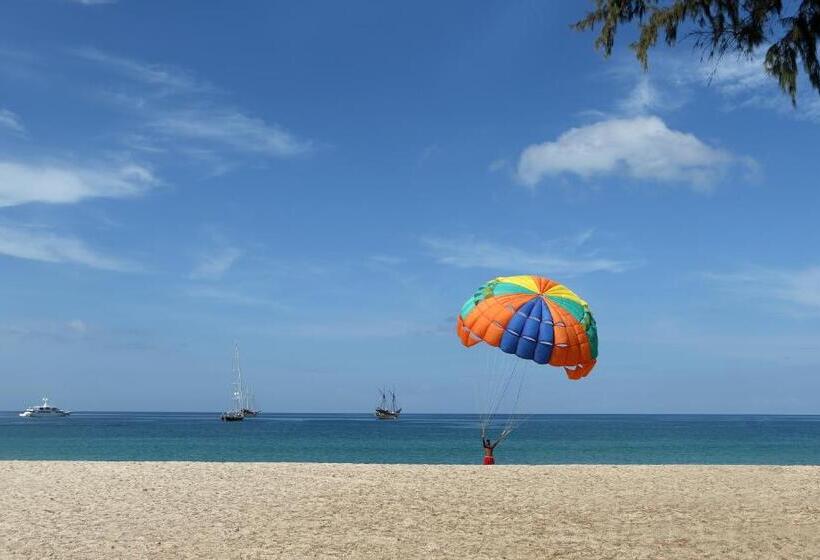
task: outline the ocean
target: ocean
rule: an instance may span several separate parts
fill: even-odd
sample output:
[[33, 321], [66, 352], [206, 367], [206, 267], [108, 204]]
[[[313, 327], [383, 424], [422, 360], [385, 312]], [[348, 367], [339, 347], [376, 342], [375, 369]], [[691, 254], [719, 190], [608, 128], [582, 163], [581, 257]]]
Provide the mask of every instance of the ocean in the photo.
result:
[[[379, 421], [366, 414], [265, 414], [240, 422], [222, 423], [217, 413], [77, 412], [66, 418], [44, 419], [19, 418], [16, 412], [1, 412], [0, 417], [0, 460], [214, 461], [479, 464], [482, 454], [477, 415], [405, 414], [396, 422]], [[738, 415], [535, 415], [524, 418], [512, 435], [495, 450], [498, 464], [735, 464], [820, 465], [820, 416]]]

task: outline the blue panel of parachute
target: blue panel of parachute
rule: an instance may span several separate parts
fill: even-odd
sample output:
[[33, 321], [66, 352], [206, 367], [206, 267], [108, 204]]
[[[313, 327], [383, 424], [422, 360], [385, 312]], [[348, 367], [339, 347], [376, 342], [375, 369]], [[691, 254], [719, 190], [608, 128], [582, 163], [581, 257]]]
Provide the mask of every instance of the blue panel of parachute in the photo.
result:
[[541, 310], [541, 320], [539, 324], [538, 340], [533, 359], [536, 363], [543, 364], [548, 363], [551, 357], [554, 341], [554, 329], [552, 316], [548, 306], [544, 300], [539, 298]]
[[541, 297], [535, 297], [520, 307], [508, 322], [499, 346], [501, 350], [507, 353], [542, 364], [548, 363], [552, 352], [553, 334], [552, 318], [547, 306]]
[[530, 312], [535, 305], [535, 297], [522, 305], [513, 315], [507, 323], [506, 329], [503, 335], [499, 346], [502, 351], [511, 354], [516, 354], [520, 337]]

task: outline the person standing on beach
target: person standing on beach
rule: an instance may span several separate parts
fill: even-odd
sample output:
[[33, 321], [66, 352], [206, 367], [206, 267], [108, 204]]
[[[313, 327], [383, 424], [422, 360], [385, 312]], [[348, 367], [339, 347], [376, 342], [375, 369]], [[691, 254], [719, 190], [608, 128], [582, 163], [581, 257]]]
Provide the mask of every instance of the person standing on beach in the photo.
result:
[[495, 460], [493, 455], [494, 449], [499, 442], [492, 443], [490, 439], [482, 436], [482, 441], [484, 452], [483, 465], [491, 465], [495, 464]]

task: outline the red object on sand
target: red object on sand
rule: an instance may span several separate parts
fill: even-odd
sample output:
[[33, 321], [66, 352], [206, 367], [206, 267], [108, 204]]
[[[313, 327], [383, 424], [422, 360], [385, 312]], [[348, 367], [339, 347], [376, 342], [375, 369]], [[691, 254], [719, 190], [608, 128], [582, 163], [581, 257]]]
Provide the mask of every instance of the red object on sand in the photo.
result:
[[494, 457], [490, 456], [484, 456], [483, 460], [483, 464], [486, 465], [491, 465], [495, 464], [495, 462]]

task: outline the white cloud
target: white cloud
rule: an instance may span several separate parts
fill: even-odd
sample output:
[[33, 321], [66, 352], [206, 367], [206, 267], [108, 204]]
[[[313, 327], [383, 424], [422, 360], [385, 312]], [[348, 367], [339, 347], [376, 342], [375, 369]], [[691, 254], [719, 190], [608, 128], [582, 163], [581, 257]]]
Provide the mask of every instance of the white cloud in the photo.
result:
[[191, 273], [190, 277], [196, 279], [217, 279], [224, 275], [233, 265], [242, 254], [242, 251], [234, 247], [225, 247], [217, 250], [210, 254], [204, 256]]
[[25, 129], [18, 115], [7, 109], [0, 109], [0, 128], [4, 128], [11, 131], [20, 134], [25, 134]]
[[12, 206], [36, 202], [60, 204], [73, 203], [89, 198], [119, 198], [135, 196], [141, 194], [157, 182], [151, 171], [140, 165], [132, 163], [118, 164], [77, 165], [69, 164], [35, 164], [0, 160], [0, 207]]
[[60, 236], [47, 232], [37, 231], [0, 225], [0, 254], [16, 258], [53, 263], [64, 263], [77, 264], [97, 269], [115, 271], [136, 271], [140, 268], [133, 263], [99, 253], [88, 247], [82, 240], [72, 237]]
[[756, 267], [733, 273], [707, 273], [706, 278], [737, 295], [741, 295], [751, 299], [760, 299], [764, 301], [775, 300], [792, 305], [792, 310], [809, 310], [820, 313], [820, 266], [816, 265], [801, 269], [781, 269]]
[[90, 6], [97, 5], [114, 4], [119, 0], [67, 0], [70, 2], [83, 5]]
[[712, 147], [691, 134], [671, 129], [658, 116], [641, 116], [632, 118], [614, 118], [568, 130], [552, 141], [527, 147], [519, 158], [517, 174], [520, 181], [532, 187], [546, 177], [567, 173], [587, 178], [609, 174], [622, 173], [636, 179], [686, 183], [697, 189], [706, 189], [721, 176], [729, 165], [739, 160], [726, 151]]
[[295, 156], [309, 151], [311, 147], [309, 142], [300, 141], [287, 131], [277, 125], [271, 125], [260, 119], [249, 117], [237, 111], [226, 109], [207, 109], [170, 112], [163, 115], [152, 124], [154, 128], [165, 135], [212, 142], [226, 145], [241, 151], [279, 157]]
[[[636, 266], [635, 262], [598, 257], [593, 254], [567, 254], [566, 242], [548, 242], [539, 250], [532, 251], [510, 246], [477, 240], [469, 237], [454, 239], [450, 238], [428, 237], [421, 240], [439, 263], [460, 268], [483, 268], [512, 273], [516, 271], [533, 271], [555, 276], [562, 276], [566, 277], [595, 272], [620, 272]], [[580, 246], [588, 240], [587, 231], [583, 234], [569, 241], [569, 252], [577, 253]]]

